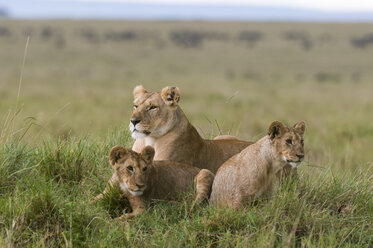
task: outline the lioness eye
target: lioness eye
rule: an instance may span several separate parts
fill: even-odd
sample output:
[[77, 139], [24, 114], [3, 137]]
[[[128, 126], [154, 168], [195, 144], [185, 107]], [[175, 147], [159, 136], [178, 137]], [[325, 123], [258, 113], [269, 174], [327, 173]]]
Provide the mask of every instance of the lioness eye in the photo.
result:
[[138, 109], [136, 108], [139, 106], [135, 105], [133, 107], [134, 109]]
[[304, 140], [301, 140], [301, 144], [303, 147], [304, 143]]
[[291, 139], [287, 139], [286, 142], [286, 143], [291, 145], [292, 144], [292, 140]]
[[143, 171], [146, 171], [147, 169], [147, 167], [145, 167], [144, 166]]
[[148, 109], [151, 110], [156, 109], [158, 107], [156, 106], [152, 106]]
[[128, 166], [127, 168], [129, 171], [133, 171], [133, 167], [132, 166]]

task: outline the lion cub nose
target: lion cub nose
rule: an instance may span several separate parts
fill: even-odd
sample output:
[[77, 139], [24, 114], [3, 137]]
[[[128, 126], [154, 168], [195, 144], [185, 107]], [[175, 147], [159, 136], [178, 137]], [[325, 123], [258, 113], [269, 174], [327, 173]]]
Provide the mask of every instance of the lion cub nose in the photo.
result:
[[295, 155], [299, 158], [299, 160], [304, 158], [304, 155], [297, 155], [299, 154]]
[[136, 124], [137, 124], [141, 121], [137, 119], [132, 119], [130, 120], [133, 125], [136, 126]]
[[146, 185], [142, 184], [140, 185], [138, 184], [135, 185], [140, 189], [144, 187]]

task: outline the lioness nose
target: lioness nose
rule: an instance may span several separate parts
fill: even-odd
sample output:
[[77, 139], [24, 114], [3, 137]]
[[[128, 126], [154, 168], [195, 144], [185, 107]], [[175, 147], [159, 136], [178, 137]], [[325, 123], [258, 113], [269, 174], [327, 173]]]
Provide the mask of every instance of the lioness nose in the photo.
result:
[[297, 155], [299, 154], [295, 155], [300, 159], [304, 158], [304, 155]]
[[141, 184], [143, 185], [136, 184], [136, 186], [140, 189], [144, 187], [146, 185]]
[[133, 125], [136, 126], [136, 124], [137, 124], [141, 121], [137, 119], [132, 119], [130, 120]]

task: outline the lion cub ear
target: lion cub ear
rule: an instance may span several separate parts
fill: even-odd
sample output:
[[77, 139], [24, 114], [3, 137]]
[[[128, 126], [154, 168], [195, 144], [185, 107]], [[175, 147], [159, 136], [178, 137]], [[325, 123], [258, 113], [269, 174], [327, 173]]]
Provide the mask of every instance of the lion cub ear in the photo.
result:
[[145, 88], [141, 85], [139, 85], [135, 87], [133, 91], [133, 93], [134, 99], [138, 98], [141, 95], [146, 93], [147, 92]]
[[164, 88], [163, 88], [161, 92], [161, 96], [166, 105], [173, 106], [177, 106], [180, 99], [180, 92], [178, 87], [172, 87], [168, 86]]
[[304, 121], [301, 121], [297, 123], [292, 127], [295, 129], [296, 133], [297, 132], [302, 136], [303, 136], [305, 131], [306, 125]]
[[150, 146], [146, 146], [141, 152], [141, 155], [143, 159], [144, 159], [146, 163], [151, 164], [153, 160], [155, 153], [155, 152], [154, 148]]
[[285, 133], [285, 127], [282, 123], [278, 121], [275, 121], [271, 123], [268, 130], [268, 134], [270, 138], [270, 139], [274, 139], [275, 137], [279, 137]]
[[124, 147], [118, 146], [116, 146], [111, 149], [109, 156], [110, 165], [113, 167], [118, 161], [119, 160], [125, 158], [129, 155], [129, 153]]

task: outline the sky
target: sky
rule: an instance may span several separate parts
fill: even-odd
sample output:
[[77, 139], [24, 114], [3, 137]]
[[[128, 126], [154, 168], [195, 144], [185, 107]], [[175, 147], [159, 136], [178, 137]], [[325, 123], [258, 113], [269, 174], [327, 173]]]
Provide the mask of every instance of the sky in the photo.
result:
[[[102, 2], [137, 3], [164, 4], [184, 4], [203, 5], [218, 5], [241, 6], [283, 7], [302, 8], [314, 10], [335, 11], [365, 11], [369, 10], [373, 11], [373, 0], [75, 0], [75, 2]], [[68, 0], [50, 0], [53, 1], [70, 1]]]
[[163, 20], [230, 20], [279, 21], [309, 21], [313, 22], [317, 21], [336, 22], [373, 22], [373, 0], [0, 0], [0, 9], [5, 10], [10, 18], [31, 19], [38, 19], [42, 18], [53, 19], [57, 18], [72, 19], [140, 19]]

